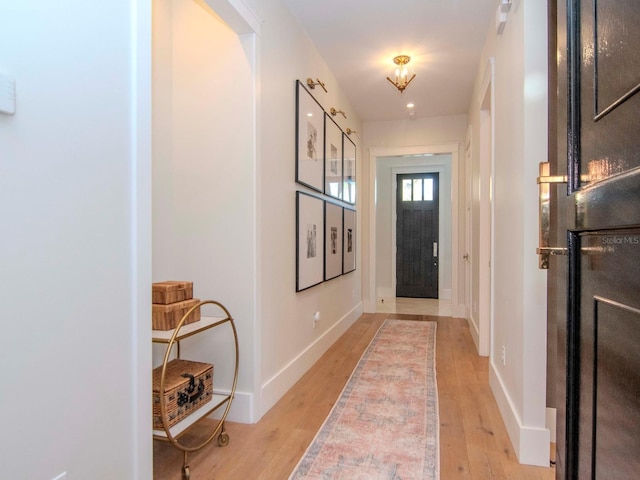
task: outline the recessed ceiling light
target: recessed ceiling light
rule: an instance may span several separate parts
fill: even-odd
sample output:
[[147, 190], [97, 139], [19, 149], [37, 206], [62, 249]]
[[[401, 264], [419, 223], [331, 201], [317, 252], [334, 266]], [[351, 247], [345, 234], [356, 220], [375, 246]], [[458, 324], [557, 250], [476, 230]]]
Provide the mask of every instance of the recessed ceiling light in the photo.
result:
[[412, 102], [408, 103], [407, 106], [406, 104], [407, 108], [414, 108], [415, 104], [414, 106], [414, 103], [410, 103]]

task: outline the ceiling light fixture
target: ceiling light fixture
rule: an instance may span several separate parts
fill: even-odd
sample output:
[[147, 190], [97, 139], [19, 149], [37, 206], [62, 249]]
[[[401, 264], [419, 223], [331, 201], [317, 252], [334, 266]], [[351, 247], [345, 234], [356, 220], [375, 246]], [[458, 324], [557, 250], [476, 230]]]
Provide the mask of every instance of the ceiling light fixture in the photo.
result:
[[395, 79], [393, 81], [390, 77], [386, 77], [389, 82], [391, 83], [402, 93], [405, 89], [415, 77], [417, 75], [407, 66], [411, 59], [409, 56], [403, 55], [395, 56], [393, 60], [397, 66], [392, 74]]
[[410, 109], [415, 107], [414, 103], [411, 102], [406, 105], [408, 109], [409, 108]]

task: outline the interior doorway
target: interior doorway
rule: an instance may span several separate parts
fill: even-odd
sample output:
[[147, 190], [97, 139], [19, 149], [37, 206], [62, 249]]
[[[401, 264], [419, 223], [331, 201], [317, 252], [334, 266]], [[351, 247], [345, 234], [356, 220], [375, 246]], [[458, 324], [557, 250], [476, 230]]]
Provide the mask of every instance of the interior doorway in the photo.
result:
[[471, 248], [469, 252], [471, 273], [471, 310], [468, 319], [471, 334], [479, 354], [488, 357], [491, 351], [493, 290], [492, 260], [493, 250], [493, 183], [494, 161], [494, 65], [492, 57], [488, 63], [481, 87], [480, 101], [476, 108], [479, 119], [479, 133], [478, 152], [476, 158], [470, 158], [471, 170], [471, 182], [468, 197], [471, 201], [470, 219], [471, 223]]
[[398, 218], [399, 193], [403, 188], [398, 189], [398, 178], [405, 175], [433, 174], [438, 174], [438, 233], [437, 237], [438, 248], [437, 291], [431, 298], [436, 298], [450, 300], [452, 291], [452, 211], [452, 159], [450, 154], [428, 154], [403, 157], [387, 157], [378, 162], [377, 171], [379, 180], [376, 185], [378, 201], [376, 207], [376, 294], [378, 299], [397, 296], [398, 262]]
[[472, 231], [473, 223], [473, 200], [472, 196], [473, 188], [472, 163], [472, 127], [468, 126], [465, 147], [465, 186], [466, 190], [465, 201], [465, 243], [463, 259], [464, 260], [465, 286], [464, 302], [466, 307], [465, 312], [465, 318], [469, 318], [473, 299], [472, 290], [472, 265], [473, 259], [472, 255], [473, 247]]
[[[445, 269], [440, 262], [439, 279], [448, 274], [448, 289], [444, 293], [440, 282], [438, 296], [450, 304], [450, 311], [453, 316], [464, 316], [464, 299], [459, 298], [459, 294], [465, 290], [459, 287], [459, 227], [458, 223], [459, 213], [458, 189], [459, 171], [459, 144], [445, 144], [426, 146], [371, 148], [369, 154], [370, 158], [369, 167], [368, 191], [370, 208], [367, 217], [363, 222], [370, 239], [364, 275], [364, 312], [375, 312], [378, 302], [382, 299], [395, 298], [395, 253], [396, 232], [394, 228], [390, 230], [389, 238], [384, 238], [392, 257], [387, 261], [386, 257], [382, 265], [376, 254], [379, 248], [380, 239], [376, 239], [381, 208], [388, 208], [388, 215], [382, 215], [384, 221], [395, 222], [395, 195], [391, 208], [381, 205], [379, 188], [385, 184], [395, 185], [392, 180], [395, 175], [406, 173], [433, 172], [440, 173], [441, 202], [445, 196], [444, 189], [450, 202], [450, 212], [445, 216], [448, 223], [448, 239], [439, 243], [438, 250], [439, 258], [446, 242], [450, 259]], [[404, 157], [405, 163], [413, 160], [418, 163], [399, 165], [385, 174], [384, 182], [378, 180], [378, 166], [386, 163], [394, 157]], [[377, 279], [381, 273], [390, 279], [389, 286], [382, 291], [378, 289]], [[430, 166], [425, 158], [445, 155], [446, 160], [441, 157], [436, 166], [432, 159]], [[446, 181], [442, 175], [446, 170]], [[444, 230], [440, 228], [441, 238]]]

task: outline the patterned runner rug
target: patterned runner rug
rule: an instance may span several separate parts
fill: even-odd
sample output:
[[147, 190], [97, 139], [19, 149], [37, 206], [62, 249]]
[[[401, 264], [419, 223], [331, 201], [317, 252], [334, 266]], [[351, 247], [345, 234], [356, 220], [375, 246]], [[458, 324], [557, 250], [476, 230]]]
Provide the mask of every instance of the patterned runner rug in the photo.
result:
[[436, 322], [386, 320], [366, 350], [325, 422], [291, 475], [289, 480], [306, 479], [382, 480], [439, 479], [439, 429], [437, 388], [435, 374], [435, 340]]

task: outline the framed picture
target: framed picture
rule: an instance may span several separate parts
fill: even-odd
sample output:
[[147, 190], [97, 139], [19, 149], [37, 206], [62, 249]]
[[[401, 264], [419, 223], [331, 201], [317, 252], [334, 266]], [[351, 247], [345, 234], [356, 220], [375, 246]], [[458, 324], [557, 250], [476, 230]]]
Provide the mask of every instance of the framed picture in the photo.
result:
[[324, 193], [329, 196], [342, 200], [342, 188], [343, 180], [342, 176], [343, 150], [343, 139], [342, 141], [343, 132], [335, 122], [329, 115], [325, 113], [325, 140]]
[[356, 245], [356, 211], [348, 208], [343, 208], [343, 274], [356, 270], [356, 257], [355, 253]]
[[317, 197], [298, 191], [296, 195], [296, 253], [297, 257], [296, 266], [296, 292], [301, 291], [321, 283], [324, 275], [324, 234], [323, 230], [324, 210], [324, 201]]
[[324, 138], [325, 112], [321, 106], [298, 79], [296, 83], [296, 156], [295, 181], [320, 192], [324, 190]]
[[342, 207], [331, 202], [325, 201], [325, 213], [324, 222], [325, 228], [325, 251], [324, 280], [329, 280], [341, 275], [343, 269], [342, 264], [343, 258], [342, 249], [343, 243], [342, 234], [343, 216]]
[[343, 200], [348, 203], [355, 204], [356, 200], [356, 146], [347, 135], [343, 133]]

